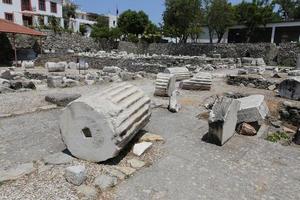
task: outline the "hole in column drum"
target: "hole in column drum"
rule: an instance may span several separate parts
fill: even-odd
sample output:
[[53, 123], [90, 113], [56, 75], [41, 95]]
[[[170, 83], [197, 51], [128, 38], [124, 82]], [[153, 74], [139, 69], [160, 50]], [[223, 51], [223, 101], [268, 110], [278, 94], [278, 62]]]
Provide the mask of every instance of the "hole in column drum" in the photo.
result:
[[90, 138], [92, 137], [92, 134], [89, 128], [86, 127], [82, 129], [82, 133], [83, 133], [85, 137]]

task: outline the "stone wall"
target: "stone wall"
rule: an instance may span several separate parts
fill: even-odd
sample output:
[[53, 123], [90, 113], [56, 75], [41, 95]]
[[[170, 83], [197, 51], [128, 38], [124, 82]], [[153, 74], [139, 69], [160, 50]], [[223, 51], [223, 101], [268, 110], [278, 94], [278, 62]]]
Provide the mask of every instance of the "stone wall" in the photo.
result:
[[280, 82], [278, 81], [271, 80], [269, 79], [265, 79], [261, 77], [246, 75], [231, 75], [227, 76], [227, 83], [230, 85], [242, 86], [240, 85], [242, 84], [247, 87], [249, 87], [261, 89], [269, 89], [270, 86], [275, 86]]
[[297, 56], [299, 53], [300, 55], [300, 44], [286, 43], [281, 43], [278, 48], [277, 61], [278, 64], [284, 66], [289, 66], [294, 67], [296, 66]]
[[298, 104], [286, 101], [287, 102], [284, 102], [281, 110], [280, 111], [280, 115], [282, 120], [289, 122], [297, 126], [299, 126], [300, 122], [300, 105]]

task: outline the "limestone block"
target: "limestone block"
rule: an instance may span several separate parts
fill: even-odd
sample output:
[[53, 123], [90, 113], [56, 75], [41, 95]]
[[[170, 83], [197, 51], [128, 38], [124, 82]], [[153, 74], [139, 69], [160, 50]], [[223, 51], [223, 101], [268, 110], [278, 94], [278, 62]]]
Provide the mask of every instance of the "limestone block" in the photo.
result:
[[205, 73], [201, 72], [197, 74], [193, 77], [193, 78], [189, 80], [185, 80], [180, 83], [180, 88], [187, 90], [209, 90], [211, 89], [212, 81], [212, 77], [210, 73]]
[[186, 67], [175, 67], [171, 68], [166, 68], [164, 72], [164, 73], [173, 74], [174, 74], [176, 78], [176, 82], [177, 81], [188, 79], [191, 77], [191, 73], [189, 71]]
[[240, 102], [234, 99], [224, 97], [220, 99], [217, 99], [210, 113], [209, 120], [209, 126], [208, 139], [209, 141], [221, 146], [225, 144], [235, 133], [235, 129], [237, 122], [237, 114], [240, 107]]
[[176, 90], [172, 92], [172, 94], [169, 99], [169, 103], [168, 110], [171, 112], [175, 113], [179, 112], [180, 108], [181, 110], [181, 106], [182, 105], [178, 104], [177, 99], [177, 92]]
[[288, 75], [291, 76], [300, 76], [300, 70], [293, 70], [289, 72]]
[[122, 71], [119, 67], [113, 66], [107, 66], [103, 68], [103, 72], [110, 73], [120, 73]]
[[264, 96], [262, 95], [253, 95], [246, 97], [238, 99], [237, 99], [240, 103], [240, 108], [238, 112], [238, 123], [246, 122], [257, 122], [260, 124], [262, 123], [268, 114], [269, 112], [269, 110], [264, 100]]
[[256, 65], [259, 66], [266, 66], [266, 64], [263, 58], [256, 58]]
[[168, 97], [172, 95], [172, 93], [175, 89], [176, 85], [176, 79], [174, 74], [158, 73], [157, 76], [155, 86], [155, 90], [154, 95], [157, 96], [164, 96]]
[[61, 62], [57, 63], [53, 62], [48, 62], [45, 64], [45, 68], [49, 69], [48, 70], [48, 72], [64, 72], [67, 65], [65, 62]]
[[89, 69], [89, 65], [86, 61], [85, 63], [81, 63], [77, 64], [76, 69], [79, 70], [88, 70]]
[[65, 173], [64, 175], [66, 179], [68, 182], [73, 184], [77, 186], [81, 185], [86, 179], [87, 178], [85, 166], [79, 165], [77, 166], [72, 166], [68, 167], [65, 169]]
[[55, 94], [50, 94], [45, 96], [45, 100], [51, 103], [55, 104], [59, 106], [65, 106], [69, 104], [71, 102], [81, 97], [81, 95], [79, 94], [74, 94], [58, 93], [53, 93]]
[[51, 88], [63, 87], [64, 85], [63, 77], [61, 76], [48, 76], [47, 79], [47, 85], [50, 89]]
[[150, 142], [140, 142], [142, 143], [135, 144], [133, 148], [133, 153], [138, 156], [141, 156], [146, 150], [152, 146], [152, 143]]
[[34, 62], [32, 61], [23, 61], [22, 64], [22, 68], [29, 69], [35, 68], [34, 67]]
[[300, 77], [292, 77], [294, 78], [290, 78], [283, 81], [279, 84], [279, 95], [282, 97], [294, 100], [296, 100], [300, 101]]
[[115, 157], [136, 134], [140, 130], [148, 123], [151, 115], [150, 106], [150, 99], [141, 91], [135, 86], [125, 83], [118, 83], [120, 84], [115, 84], [102, 92], [81, 97], [71, 103], [64, 109], [60, 119], [60, 127], [63, 140], [71, 153], [78, 158], [96, 162], [104, 161], [110, 158]]
[[69, 62], [68, 64], [68, 68], [72, 69], [76, 69], [78, 64], [74, 62]]

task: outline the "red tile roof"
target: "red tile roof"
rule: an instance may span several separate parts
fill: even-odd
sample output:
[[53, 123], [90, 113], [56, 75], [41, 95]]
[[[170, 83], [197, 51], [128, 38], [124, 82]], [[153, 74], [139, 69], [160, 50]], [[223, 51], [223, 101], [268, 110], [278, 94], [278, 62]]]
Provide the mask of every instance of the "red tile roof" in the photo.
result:
[[21, 25], [16, 24], [12, 22], [2, 19], [0, 19], [0, 32], [9, 33], [21, 34], [37, 36], [44, 36], [47, 35], [43, 33], [29, 28]]

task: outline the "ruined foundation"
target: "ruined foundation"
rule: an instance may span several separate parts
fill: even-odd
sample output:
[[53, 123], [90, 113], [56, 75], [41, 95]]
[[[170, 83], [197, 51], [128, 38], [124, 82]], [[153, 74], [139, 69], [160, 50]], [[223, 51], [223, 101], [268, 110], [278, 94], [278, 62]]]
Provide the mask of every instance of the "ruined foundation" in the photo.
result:
[[136, 87], [126, 83], [121, 83], [113, 86], [100, 93], [80, 98], [70, 104], [64, 109], [60, 119], [60, 128], [63, 139], [66, 145], [72, 154], [78, 158], [96, 162], [104, 161], [110, 158], [115, 157], [136, 134], [141, 129], [148, 123], [151, 115], [150, 106], [150, 99]]

